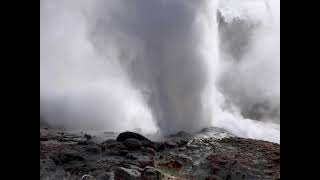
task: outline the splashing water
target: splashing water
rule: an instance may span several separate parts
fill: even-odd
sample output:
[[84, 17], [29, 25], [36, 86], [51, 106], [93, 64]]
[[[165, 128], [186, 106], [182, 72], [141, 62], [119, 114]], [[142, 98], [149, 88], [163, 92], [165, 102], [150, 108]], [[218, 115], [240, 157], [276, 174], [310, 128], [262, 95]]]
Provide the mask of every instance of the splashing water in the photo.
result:
[[[265, 1], [254, 1], [247, 0], [240, 3], [234, 0], [217, 1], [202, 0], [198, 1], [186, 0], [151, 0], [147, 1], [139, 0], [126, 1], [117, 0], [101, 1], [97, 0], [89, 1], [83, 0], [71, 1], [55, 0], [57, 1], [41, 0], [41, 51], [40, 83], [41, 87], [41, 117], [51, 125], [74, 129], [96, 129], [112, 131], [134, 130], [138, 128], [147, 133], [158, 131], [165, 135], [180, 131], [195, 132], [207, 127], [216, 126], [224, 128], [239, 136], [279, 142], [280, 100], [279, 70], [280, 62], [278, 17], [277, 10], [278, 4], [272, 1], [268, 2], [269, 10], [263, 13], [266, 9]], [[246, 24], [254, 24], [252, 34], [244, 33], [236, 34], [234, 29], [240, 28], [239, 22]], [[225, 19], [226, 26], [221, 26], [217, 13], [218, 11]], [[248, 42], [238, 44], [233, 42]], [[230, 47], [227, 43], [236, 45]], [[255, 11], [258, 7], [262, 11]], [[232, 21], [237, 18], [241, 21]]]

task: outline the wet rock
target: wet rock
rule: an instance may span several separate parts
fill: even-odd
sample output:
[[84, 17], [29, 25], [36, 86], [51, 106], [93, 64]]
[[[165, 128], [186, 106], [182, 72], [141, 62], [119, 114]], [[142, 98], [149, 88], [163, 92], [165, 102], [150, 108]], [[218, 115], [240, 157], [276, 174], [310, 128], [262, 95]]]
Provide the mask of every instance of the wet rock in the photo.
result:
[[178, 146], [180, 147], [185, 145], [189, 142], [186, 140], [181, 140], [177, 142]]
[[140, 134], [132, 132], [126, 131], [127, 132], [120, 133], [118, 137], [117, 136], [116, 141], [123, 142], [128, 139], [132, 138], [143, 141], [147, 141], [152, 142], [147, 138], [145, 137]]
[[193, 150], [198, 150], [202, 148], [201, 146], [195, 145], [187, 145], [187, 148]]
[[183, 167], [183, 163], [178, 160], [172, 160], [170, 161], [165, 163], [161, 163], [161, 166], [166, 166], [166, 167], [179, 169]]
[[129, 169], [134, 169], [139, 171], [140, 172], [144, 169], [140, 168], [141, 166], [141, 165], [138, 161], [130, 159], [126, 159], [122, 161], [121, 162], [119, 165], [119, 167], [123, 167]]
[[123, 142], [125, 146], [126, 146], [128, 150], [139, 150], [141, 148], [141, 144], [138, 140], [133, 138], [128, 138], [130, 139], [127, 139]]
[[95, 179], [94, 176], [88, 175], [90, 174], [86, 174], [82, 176], [81, 179], [82, 180], [94, 180]]
[[40, 159], [40, 174], [42, 169], [42, 171], [55, 171], [57, 167], [56, 167], [55, 163], [52, 159], [46, 158], [44, 159]]
[[213, 175], [206, 177], [205, 180], [223, 180], [223, 179], [215, 175]]
[[129, 152], [130, 151], [124, 150], [120, 150], [119, 153], [121, 156], [126, 156]]
[[155, 150], [152, 148], [147, 147], [149, 148], [145, 148], [144, 147], [143, 152], [145, 152], [153, 156], [157, 155], [156, 154]]
[[82, 161], [85, 159], [79, 154], [80, 153], [74, 150], [66, 149], [65, 149], [54, 157], [53, 156], [53, 161], [54, 159], [55, 163], [59, 165], [67, 163], [71, 161]]
[[160, 173], [156, 168], [147, 166], [144, 170], [142, 174], [142, 180], [160, 180]]
[[88, 141], [90, 140], [86, 141], [88, 140], [84, 141], [80, 141], [76, 143], [79, 145], [85, 145], [83, 146], [87, 145], [91, 145], [96, 144], [92, 141]]
[[85, 150], [86, 150], [86, 152], [93, 154], [100, 154], [102, 152], [100, 147], [96, 145], [89, 145], [91, 146], [87, 146]]
[[[96, 180], [117, 179], [159, 179], [158, 174], [167, 178], [174, 179], [221, 179], [231, 178], [232, 180], [251, 179], [275, 179], [280, 178], [280, 146], [276, 144], [268, 142], [241, 138], [227, 138], [219, 140], [212, 138], [207, 138], [197, 137], [193, 139], [172, 138], [166, 142], [153, 142], [147, 139], [136, 136], [138, 139], [130, 137], [122, 141], [109, 139], [100, 144], [96, 144], [97, 139], [93, 138], [84, 142], [83, 135], [75, 135], [67, 133], [63, 136], [52, 130], [55, 133], [42, 132], [42, 137], [46, 137], [50, 140], [59, 140], [59, 142], [52, 141], [40, 141], [40, 179], [68, 179], [80, 180], [82, 174], [91, 174]], [[58, 139], [67, 139], [67, 141], [61, 141]], [[99, 155], [99, 147], [101, 151], [101, 155]], [[140, 144], [140, 148], [135, 146]], [[156, 168], [161, 168], [161, 172]]]
[[153, 157], [149, 155], [135, 154], [129, 154], [128, 153], [127, 158], [130, 159], [134, 160], [139, 163], [140, 167], [142, 167], [142, 168], [147, 166], [151, 166], [154, 167], [154, 161]]
[[84, 138], [87, 140], [93, 139], [92, 138], [92, 136], [88, 134], [84, 134]]
[[112, 172], [108, 172], [106, 173], [100, 173], [96, 178], [96, 180], [114, 180], [114, 173]]
[[166, 148], [173, 148], [178, 147], [178, 144], [176, 142], [172, 141], [166, 141], [164, 144]]
[[192, 158], [182, 154], [183, 155], [178, 155], [174, 158], [176, 159], [186, 163], [191, 163], [192, 162]]
[[161, 144], [158, 144], [156, 149], [158, 152], [161, 151], [165, 150], [165, 144], [163, 143], [159, 143]]
[[106, 154], [113, 155], [121, 155], [120, 152], [122, 150], [126, 150], [127, 148], [123, 143], [112, 139], [108, 139], [110, 140], [104, 141], [104, 142], [100, 144], [102, 151], [106, 151]]
[[121, 167], [117, 167], [116, 169], [115, 167], [114, 174], [114, 179], [117, 180], [140, 180], [141, 178], [141, 173], [138, 171], [134, 169], [129, 169]]

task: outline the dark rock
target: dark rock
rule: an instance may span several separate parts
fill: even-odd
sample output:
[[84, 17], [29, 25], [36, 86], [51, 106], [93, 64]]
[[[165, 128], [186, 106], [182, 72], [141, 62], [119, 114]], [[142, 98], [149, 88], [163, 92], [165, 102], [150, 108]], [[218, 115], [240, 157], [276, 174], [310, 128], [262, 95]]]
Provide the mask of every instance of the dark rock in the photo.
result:
[[178, 144], [176, 142], [172, 141], [167, 141], [164, 143], [166, 148], [173, 148], [178, 147]]
[[83, 161], [84, 159], [77, 151], [68, 149], [65, 149], [65, 150], [58, 154], [57, 156], [53, 157], [53, 159], [55, 162], [55, 163], [59, 165], [67, 163], [71, 161]]
[[186, 140], [179, 140], [181, 141], [177, 142], [178, 146], [180, 147], [185, 145], [189, 142]]
[[79, 145], [91, 145], [96, 144], [92, 141], [86, 141], [88, 140], [84, 141], [80, 141], [76, 143]]
[[50, 140], [46, 137], [40, 137], [40, 141], [47, 141]]
[[145, 152], [153, 156], [157, 155], [156, 154], [155, 150], [152, 148], [147, 147], [149, 148], [145, 148], [144, 147], [143, 152]]
[[187, 145], [187, 148], [193, 150], [198, 150], [202, 148], [201, 146], [195, 145]]
[[123, 142], [128, 139], [133, 138], [139, 140], [147, 141], [152, 142], [149, 139], [137, 133], [126, 131], [127, 132], [120, 133], [116, 140], [122, 142]]
[[183, 167], [183, 163], [179, 162], [181, 161], [176, 160], [172, 160], [170, 161], [165, 163], [161, 163], [162, 166], [166, 166], [166, 167], [179, 169]]
[[146, 140], [142, 140], [140, 141], [141, 145], [142, 146], [146, 148], [148, 147], [154, 149], [158, 148], [157, 147], [156, 143], [155, 143], [151, 141]]
[[126, 156], [129, 152], [130, 151], [124, 150], [120, 150], [119, 152], [121, 156]]
[[92, 136], [88, 134], [84, 134], [84, 138], [87, 140], [93, 139], [92, 138]]
[[113, 180], [114, 178], [114, 173], [113, 172], [110, 172], [106, 173], [100, 173], [96, 178], [96, 180]]
[[117, 141], [113, 139], [108, 139], [110, 140], [107, 140], [101, 143], [100, 145], [102, 149], [102, 151], [110, 150], [111, 151], [115, 151], [126, 150], [126, 146], [121, 142]]
[[95, 145], [91, 145], [87, 147], [86, 146], [86, 150], [85, 148], [86, 152], [93, 154], [100, 154], [101, 152], [101, 148], [99, 146]]
[[128, 150], [139, 150], [141, 148], [141, 144], [138, 140], [133, 138], [128, 138], [130, 139], [126, 139], [124, 142], [125, 147], [126, 146]]
[[115, 167], [114, 174], [114, 179], [117, 180], [137, 180], [141, 179], [141, 175], [139, 171], [133, 169], [129, 169], [121, 167], [117, 167], [116, 169]]
[[205, 178], [205, 180], [223, 180], [223, 179], [215, 175], [211, 175], [211, 176]]
[[154, 167], [154, 160], [152, 156], [148, 155], [136, 154], [130, 153], [127, 155], [127, 159], [129, 159], [133, 160], [139, 164], [139, 168], [140, 167], [144, 168], [142, 167], [150, 166]]
[[156, 149], [157, 151], [161, 151], [165, 150], [165, 144], [161, 143], [159, 144], [158, 145]]
[[153, 167], [151, 167], [147, 166], [144, 170], [142, 174], [142, 180], [160, 180], [160, 172]]
[[135, 169], [141, 171], [143, 170], [139, 168], [141, 167], [141, 166], [140, 162], [136, 161], [138, 160], [130, 159], [126, 159], [120, 162], [120, 166], [123, 167], [131, 169]]

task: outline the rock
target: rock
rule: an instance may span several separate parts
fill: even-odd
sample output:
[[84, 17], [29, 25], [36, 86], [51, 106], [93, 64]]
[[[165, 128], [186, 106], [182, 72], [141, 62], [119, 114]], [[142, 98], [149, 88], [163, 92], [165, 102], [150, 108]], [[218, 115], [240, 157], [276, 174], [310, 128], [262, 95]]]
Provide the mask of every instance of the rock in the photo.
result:
[[167, 141], [164, 143], [166, 148], [174, 148], [178, 146], [178, 144], [176, 142], [172, 141]]
[[165, 163], [161, 163], [162, 166], [166, 166], [166, 167], [179, 169], [183, 167], [183, 163], [179, 162], [181, 161], [176, 160], [172, 160], [170, 161]]
[[84, 141], [80, 141], [76, 143], [79, 145], [89, 145], [96, 144], [92, 141], [88, 140]]
[[108, 153], [109, 154], [120, 155], [120, 150], [125, 150], [127, 149], [125, 145], [121, 142], [117, 141], [113, 139], [108, 139], [110, 140], [107, 140], [101, 143], [100, 145], [102, 149], [102, 151], [107, 151]]
[[114, 176], [113, 172], [109, 172], [107, 173], [103, 173], [99, 174], [96, 178], [96, 180], [114, 180]]
[[83, 161], [84, 159], [77, 151], [68, 149], [65, 149], [65, 150], [61, 152], [61, 153], [54, 157], [53, 156], [53, 161], [54, 159], [55, 163], [59, 165], [67, 163], [71, 161]]
[[154, 162], [153, 158], [150, 157], [150, 156], [141, 155], [140, 157], [139, 155], [137, 159], [140, 163], [142, 168], [143, 167], [150, 166], [154, 167]]
[[93, 180], [94, 178], [94, 177], [88, 174], [84, 175], [81, 177], [81, 180]]
[[124, 150], [120, 150], [119, 152], [121, 156], [126, 156], [129, 152], [130, 151]]
[[48, 158], [44, 158], [46, 159], [40, 159], [40, 173], [41, 171], [41, 170], [50, 171], [55, 171], [57, 167], [56, 166], [54, 161]]
[[145, 152], [153, 156], [157, 155], [156, 154], [155, 150], [152, 148], [146, 147], [148, 148], [144, 148], [143, 151], [144, 152]]
[[84, 134], [84, 138], [87, 140], [93, 139], [92, 138], [92, 136], [88, 134]]
[[181, 141], [177, 142], [178, 146], [180, 147], [187, 144], [189, 142], [186, 140], [179, 140]]
[[223, 180], [223, 179], [215, 175], [213, 175], [206, 177], [205, 180]]
[[129, 159], [133, 160], [138, 163], [139, 163], [139, 167], [142, 167], [143, 168], [147, 166], [151, 166], [154, 167], [154, 160], [152, 156], [148, 155], [136, 154], [130, 153], [127, 155], [127, 159]]
[[149, 139], [137, 133], [126, 131], [127, 132], [120, 133], [118, 137], [116, 139], [117, 141], [122, 142], [123, 142], [128, 139], [132, 138], [143, 141], [147, 141], [152, 142]]
[[134, 169], [129, 169], [121, 167], [117, 167], [116, 169], [115, 167], [114, 174], [114, 179], [117, 180], [139, 180], [141, 179], [141, 175], [140, 172]]
[[145, 180], [160, 180], [160, 175], [161, 173], [153, 167], [147, 166], [144, 170], [142, 174], [142, 178], [140, 179]]
[[191, 163], [192, 162], [192, 158], [185, 155], [180, 155], [176, 156], [176, 158], [186, 163]]
[[120, 167], [122, 167], [130, 169], [134, 169], [140, 171], [144, 170], [141, 168], [140, 167], [141, 165], [138, 161], [130, 159], [126, 159], [122, 161], [121, 161], [120, 165], [119, 163]]
[[89, 145], [91, 146], [87, 146], [85, 150], [86, 150], [86, 152], [93, 154], [100, 154], [101, 152], [101, 148], [99, 146], [95, 145]]
[[187, 145], [187, 148], [193, 150], [198, 150], [202, 148], [201, 146], [195, 145]]
[[161, 151], [165, 150], [165, 144], [161, 143], [160, 145], [159, 143], [156, 149], [158, 152]]
[[139, 150], [141, 148], [141, 144], [138, 140], [133, 138], [128, 138], [130, 139], [127, 139], [123, 142], [125, 146], [126, 146], [128, 150]]

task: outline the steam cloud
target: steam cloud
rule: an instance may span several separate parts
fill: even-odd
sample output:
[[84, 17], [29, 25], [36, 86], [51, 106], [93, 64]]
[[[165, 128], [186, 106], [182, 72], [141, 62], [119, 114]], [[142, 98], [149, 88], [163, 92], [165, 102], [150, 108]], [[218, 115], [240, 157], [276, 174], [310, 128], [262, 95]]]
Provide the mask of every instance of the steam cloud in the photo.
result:
[[[261, 23], [244, 39], [249, 44], [239, 53], [234, 53], [234, 49], [242, 48], [241, 43], [234, 48], [227, 48], [234, 40], [226, 38], [231, 37], [236, 39], [243, 38], [242, 34], [228, 33], [228, 27], [221, 27], [216, 18], [216, 10], [231, 7], [238, 12], [242, 12], [241, 6], [234, 1], [150, 0], [134, 0], [126, 1], [112, 0], [104, 1], [94, 0], [88, 1], [84, 0], [70, 1], [57, 0], [53, 1], [41, 0], [41, 55], [40, 81], [41, 87], [41, 117], [51, 125], [68, 128], [87, 128], [119, 131], [139, 128], [146, 132], [154, 132], [158, 130], [163, 134], [170, 134], [181, 130], [193, 132], [212, 125], [223, 127], [240, 136], [279, 141], [279, 129], [277, 124], [264, 123], [250, 120], [251, 119], [276, 122], [280, 121], [280, 80], [279, 67], [280, 57], [278, 23], [271, 20], [281, 17], [272, 11], [273, 18], [267, 17], [268, 13], [251, 14], [247, 16], [258, 18], [246, 20], [249, 24], [257, 22]], [[279, 5], [270, 3], [272, 10]]]

